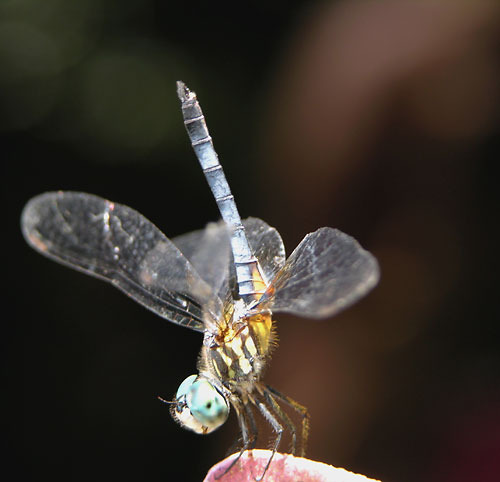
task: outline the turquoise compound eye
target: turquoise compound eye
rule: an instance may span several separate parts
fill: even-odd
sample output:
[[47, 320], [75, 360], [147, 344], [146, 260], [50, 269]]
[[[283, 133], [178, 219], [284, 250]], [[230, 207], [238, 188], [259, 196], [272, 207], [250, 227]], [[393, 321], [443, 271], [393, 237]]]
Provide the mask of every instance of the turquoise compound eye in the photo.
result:
[[213, 430], [223, 424], [228, 417], [229, 409], [228, 405], [225, 399], [211, 383], [204, 379], [199, 379], [190, 386], [186, 399], [187, 404], [190, 409], [192, 414], [199, 422]]
[[184, 380], [179, 387], [176, 394], [175, 398], [178, 400], [186, 396], [192, 384], [193, 384], [197, 377], [197, 375], [191, 375]]
[[227, 419], [229, 412], [229, 407], [228, 403], [222, 394], [218, 391], [216, 387], [206, 379], [197, 375], [191, 375], [182, 382], [177, 391], [175, 398], [175, 403], [171, 409], [171, 414], [175, 420], [179, 422], [183, 427], [200, 434], [206, 434], [211, 432], [223, 424]]

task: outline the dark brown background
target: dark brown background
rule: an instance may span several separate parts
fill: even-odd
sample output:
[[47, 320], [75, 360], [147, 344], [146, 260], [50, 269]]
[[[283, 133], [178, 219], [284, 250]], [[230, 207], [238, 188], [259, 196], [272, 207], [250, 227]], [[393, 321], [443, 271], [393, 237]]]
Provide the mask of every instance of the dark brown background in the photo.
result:
[[210, 466], [223, 457], [238, 428], [232, 416], [226, 426], [207, 438], [178, 428], [156, 396], [171, 397], [181, 380], [194, 371], [201, 336], [160, 320], [107, 285], [52, 263], [29, 249], [21, 237], [18, 218], [26, 200], [45, 190], [70, 189], [94, 193], [140, 210], [170, 237], [197, 228], [219, 216], [185, 135], [174, 84], [180, 78], [199, 94], [216, 147], [243, 216], [260, 216], [282, 232], [288, 254], [307, 232], [328, 224], [353, 235], [379, 258], [382, 274], [380, 286], [357, 306], [326, 322], [279, 317], [280, 345], [268, 370], [268, 382], [310, 407], [312, 422], [308, 456], [386, 481], [493, 481], [499, 472], [500, 420], [498, 175], [499, 11], [495, 1], [248, 2], [230, 9], [215, 2], [114, 1], [12, 0], [0, 4], [0, 136], [2, 160], [4, 292], [2, 410], [7, 457], [19, 480], [201, 480]]

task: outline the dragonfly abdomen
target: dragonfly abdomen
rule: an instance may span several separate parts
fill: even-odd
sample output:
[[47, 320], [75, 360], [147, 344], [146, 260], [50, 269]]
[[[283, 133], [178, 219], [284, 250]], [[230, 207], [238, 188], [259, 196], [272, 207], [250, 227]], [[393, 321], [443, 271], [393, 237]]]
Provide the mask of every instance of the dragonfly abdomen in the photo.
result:
[[259, 298], [264, 290], [256, 289], [253, 280], [253, 273], [257, 270], [261, 279], [257, 261], [251, 249], [235, 201], [213, 145], [212, 139], [207, 128], [204, 116], [195, 93], [189, 90], [180, 80], [177, 84], [179, 98], [181, 100], [184, 123], [193, 147], [223, 219], [230, 231], [230, 242], [236, 269], [236, 274], [239, 296], [249, 303]]

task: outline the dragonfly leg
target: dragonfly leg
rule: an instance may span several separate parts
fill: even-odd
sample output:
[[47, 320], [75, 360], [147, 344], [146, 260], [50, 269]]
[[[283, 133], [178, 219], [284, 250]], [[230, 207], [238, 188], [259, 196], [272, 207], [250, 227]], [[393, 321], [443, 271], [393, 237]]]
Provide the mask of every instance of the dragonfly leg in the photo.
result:
[[268, 385], [266, 385], [266, 390], [270, 392], [276, 398], [288, 405], [299, 413], [302, 418], [302, 441], [301, 450], [299, 454], [302, 458], [305, 454], [307, 445], [307, 441], [309, 432], [310, 416], [308, 411], [306, 407], [300, 404], [291, 398], [281, 393], [275, 389]]
[[[234, 405], [238, 420], [241, 432], [241, 439], [238, 437], [233, 443], [230, 448], [231, 451], [240, 441], [242, 439], [242, 444], [238, 454], [232, 461], [230, 465], [225, 469], [223, 473], [215, 477], [217, 480], [225, 476], [234, 466], [239, 460], [245, 451], [254, 447], [256, 442], [257, 434], [257, 430], [254, 417], [249, 407], [245, 403], [243, 407], [244, 411], [241, 410], [241, 407]], [[250, 425], [250, 434], [249, 431], [248, 422]]]
[[294, 456], [296, 452], [296, 429], [295, 425], [285, 411], [281, 407], [273, 397], [267, 387], [264, 391], [264, 395], [268, 403], [274, 412], [280, 419], [284, 424], [291, 434], [292, 439], [291, 444], [291, 452]]
[[277, 419], [273, 414], [266, 406], [263, 402], [257, 402], [257, 406], [260, 411], [264, 417], [271, 425], [276, 434], [272, 449], [272, 452], [261, 476], [255, 479], [258, 482], [262, 481], [271, 463], [273, 458], [279, 447], [284, 429], [283, 427]]
[[248, 423], [249, 421], [250, 435], [250, 441], [248, 449], [254, 449], [257, 441], [258, 434], [258, 431], [254, 415], [249, 404], [247, 403], [248, 404], [244, 404], [244, 407], [247, 418]]

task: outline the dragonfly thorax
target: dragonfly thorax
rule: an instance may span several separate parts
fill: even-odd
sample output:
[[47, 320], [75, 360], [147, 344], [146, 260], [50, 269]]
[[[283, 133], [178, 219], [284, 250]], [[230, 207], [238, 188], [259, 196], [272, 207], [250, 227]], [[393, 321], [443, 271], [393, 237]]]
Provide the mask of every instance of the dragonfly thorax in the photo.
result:
[[201, 353], [199, 365], [200, 373], [205, 373], [217, 380], [232, 393], [243, 391], [251, 391], [253, 384], [259, 381], [263, 374], [267, 361], [276, 342], [276, 338], [271, 313], [262, 313], [238, 319], [230, 323], [223, 324], [217, 333], [209, 335], [210, 341], [206, 339]]

